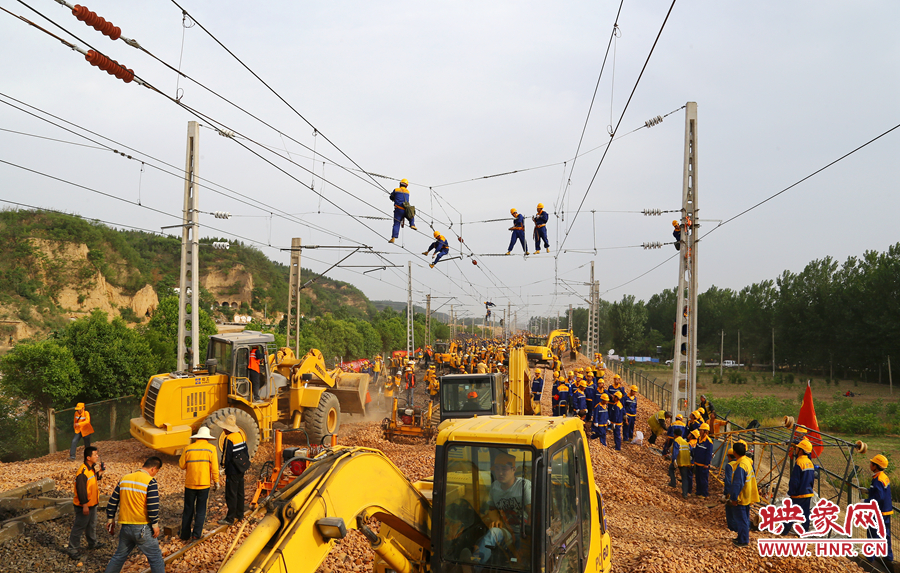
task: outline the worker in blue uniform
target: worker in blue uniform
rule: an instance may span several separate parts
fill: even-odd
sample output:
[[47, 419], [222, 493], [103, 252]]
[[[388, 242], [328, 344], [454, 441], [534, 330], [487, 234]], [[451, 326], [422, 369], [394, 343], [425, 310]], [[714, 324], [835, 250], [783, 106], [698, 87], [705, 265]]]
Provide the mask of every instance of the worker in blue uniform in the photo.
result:
[[593, 412], [592, 421], [592, 439], [599, 439], [601, 444], [606, 445], [606, 435], [608, 430], [609, 422], [608, 403], [609, 397], [606, 393], [601, 393]]
[[535, 368], [534, 374], [532, 378], [531, 385], [532, 400], [538, 403], [540, 402], [543, 390], [544, 382], [541, 370]]
[[576, 377], [576, 383], [572, 391], [572, 407], [575, 413], [575, 415], [583, 420], [586, 420], [588, 416], [588, 412], [585, 393], [584, 391], [585, 383], [582, 377], [580, 375]]
[[734, 508], [734, 520], [737, 536], [732, 542], [736, 547], [748, 547], [750, 541], [749, 537], [750, 519], [750, 505], [759, 502], [758, 486], [753, 465], [753, 460], [746, 456], [746, 445], [741, 442], [736, 442], [733, 447], [736, 456], [736, 460], [732, 476], [731, 487], [725, 492], [728, 499], [727, 503]]
[[570, 400], [570, 388], [567, 379], [561, 377], [557, 382], [556, 390], [557, 400], [557, 411], [556, 415], [561, 416], [566, 416], [568, 415]]
[[708, 434], [709, 428], [708, 424], [704, 423], [699, 426], [699, 436], [694, 450], [693, 461], [693, 468], [696, 485], [696, 496], [709, 498], [709, 467], [712, 460], [714, 445]]
[[635, 384], [628, 388], [628, 394], [623, 397], [622, 404], [624, 411], [623, 438], [627, 443], [634, 439], [634, 433], [636, 421], [637, 409], [637, 392], [638, 388]]
[[802, 508], [805, 519], [803, 526], [804, 532], [809, 530], [810, 508], [811, 500], [814, 494], [815, 467], [808, 456], [812, 451], [812, 444], [808, 439], [804, 438], [794, 446], [794, 465], [791, 471], [787, 494], [791, 499], [793, 504]]
[[675, 238], [674, 246], [676, 250], [680, 250], [681, 242], [681, 228], [678, 220], [673, 220], [672, 224], [674, 228], [673, 234], [674, 240]]
[[[893, 560], [891, 529], [891, 516], [893, 512], [890, 480], [885, 472], [888, 466], [888, 461], [885, 455], [878, 454], [870, 460], [870, 469], [873, 473], [871, 485], [868, 490], [868, 501], [876, 501], [881, 511], [885, 527], [885, 535], [887, 542], [887, 556], [884, 558], [889, 565]], [[878, 538], [877, 529], [873, 528], [867, 528], [867, 538]], [[874, 557], [869, 557], [869, 562], [874, 562]]]
[[518, 213], [516, 209], [512, 208], [510, 212], [513, 217], [513, 226], [508, 229], [512, 231], [511, 240], [506, 255], [510, 255], [517, 241], [520, 242], [527, 256], [529, 253], [526, 244], [524, 231], [525, 227], [524, 220], [524, 216]]
[[584, 389], [587, 408], [590, 418], [593, 412], [595, 403], [598, 395], [597, 390], [592, 372], [589, 369], [585, 374], [585, 379], [586, 385]]
[[682, 414], [677, 414], [675, 420], [669, 427], [666, 432], [667, 438], [662, 450], [662, 455], [665, 457], [668, 453], [669, 449], [674, 441], [674, 434], [673, 427], [682, 427], [682, 434], [686, 434], [687, 432]]
[[546, 226], [549, 218], [549, 214], [543, 210], [544, 206], [542, 203], [538, 203], [537, 208], [537, 214], [532, 217], [535, 226], [533, 235], [535, 243], [535, 249], [534, 254], [539, 254], [541, 241], [542, 239], [547, 252], [549, 253], [549, 242], [547, 236], [547, 231]]
[[[727, 453], [727, 461], [724, 466], [724, 475], [723, 479], [725, 496], [729, 492], [731, 487], [733, 474], [736, 464], [736, 456], [733, 449], [730, 447]], [[729, 504], [725, 504], [725, 510], [726, 524], [729, 531], [737, 532], [737, 527], [734, 514], [736, 509]]]
[[610, 403], [608, 407], [609, 417], [613, 430], [614, 442], [616, 451], [621, 451], [622, 441], [622, 428], [624, 417], [624, 411], [621, 405], [621, 400], [622, 396], [621, 392], [615, 392], [610, 397]]
[[[403, 203], [409, 204], [408, 179], [402, 179], [399, 184], [390, 195], [390, 198], [394, 205], [393, 216], [393, 223], [392, 236], [388, 243], [394, 243], [399, 236], [399, 230], [406, 217], [406, 207]], [[414, 215], [410, 220], [410, 228], [416, 230]]]
[[449, 245], [445, 237], [441, 235], [437, 230], [434, 234], [435, 241], [429, 246], [428, 250], [422, 253], [422, 254], [427, 256], [431, 250], [435, 250], [435, 258], [429, 266], [432, 268], [438, 263], [441, 258], [449, 253]]

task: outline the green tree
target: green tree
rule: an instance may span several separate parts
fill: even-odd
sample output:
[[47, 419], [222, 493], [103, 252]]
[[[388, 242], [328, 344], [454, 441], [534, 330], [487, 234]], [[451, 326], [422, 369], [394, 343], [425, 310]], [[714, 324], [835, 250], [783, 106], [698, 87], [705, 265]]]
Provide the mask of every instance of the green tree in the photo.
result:
[[44, 408], [54, 406], [67, 405], [82, 394], [82, 379], [74, 355], [67, 347], [52, 339], [19, 343], [0, 360], [0, 386], [6, 394], [29, 401]]
[[625, 295], [621, 301], [612, 303], [608, 312], [608, 316], [613, 345], [617, 352], [636, 351], [643, 341], [644, 330], [647, 319], [647, 310], [642, 301], [635, 301], [634, 295]]
[[120, 317], [108, 322], [106, 313], [96, 309], [92, 314], [69, 324], [59, 336], [60, 340], [72, 354], [84, 383], [78, 396], [86, 402], [102, 400], [130, 394], [142, 393], [150, 376], [156, 373], [156, 363], [149, 344], [139, 332], [129, 328]]
[[[142, 327], [141, 332], [145, 337], [155, 359], [154, 373], [175, 371], [177, 364], [178, 296], [169, 296], [162, 299], [152, 315], [150, 320], [146, 326]], [[217, 327], [206, 311], [202, 307], [199, 313], [200, 319], [200, 339], [197, 345], [202, 358], [205, 357], [209, 337], [217, 333]]]

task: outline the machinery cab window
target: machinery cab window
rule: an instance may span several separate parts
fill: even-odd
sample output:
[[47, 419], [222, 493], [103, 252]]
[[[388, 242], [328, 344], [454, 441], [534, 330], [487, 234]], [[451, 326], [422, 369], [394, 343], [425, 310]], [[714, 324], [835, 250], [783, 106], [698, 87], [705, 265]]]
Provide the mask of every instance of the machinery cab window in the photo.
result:
[[478, 566], [493, 570], [530, 571], [533, 540], [532, 512], [533, 494], [533, 452], [528, 449], [456, 444], [446, 450], [447, 478], [443, 508], [444, 535], [441, 541], [443, 561], [455, 564], [450, 570], [459, 570], [463, 566]]
[[548, 340], [544, 337], [527, 337], [527, 345], [532, 346], [546, 346]]
[[450, 375], [441, 377], [440, 384], [441, 400], [440, 398], [441, 420], [504, 413], [504, 407], [502, 381], [497, 374], [476, 374], [474, 375]]
[[547, 485], [547, 491], [549, 525], [548, 530], [547, 570], [551, 573], [573, 573], [585, 570], [591, 546], [592, 515], [591, 511], [592, 487], [587, 478], [586, 461], [583, 454], [583, 446], [578, 438], [572, 437], [550, 453], [550, 479]]
[[208, 349], [208, 354], [207, 359], [215, 359], [217, 362], [217, 373], [221, 373], [230, 376], [233, 370], [232, 355], [233, 348], [232, 343], [220, 340], [211, 340]]

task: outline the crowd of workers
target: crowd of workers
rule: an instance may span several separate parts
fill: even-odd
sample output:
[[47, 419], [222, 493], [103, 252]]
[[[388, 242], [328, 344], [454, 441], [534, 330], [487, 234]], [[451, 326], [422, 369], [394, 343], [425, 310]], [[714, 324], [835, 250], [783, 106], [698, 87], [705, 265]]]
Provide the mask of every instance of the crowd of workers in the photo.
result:
[[[251, 467], [245, 432], [238, 425], [234, 414], [216, 423], [225, 436], [223, 452], [220, 456], [209, 427], [201, 426], [179, 458], [179, 467], [185, 471], [183, 510], [179, 536], [184, 541], [193, 542], [202, 538], [210, 492], [220, 487], [220, 474], [224, 474], [226, 515], [218, 524], [231, 526], [244, 518], [244, 473]], [[147, 557], [151, 573], [164, 573], [165, 566], [158, 542], [160, 511], [159, 489], [155, 477], [164, 463], [158, 456], [150, 456], [139, 469], [120, 478], [106, 506], [106, 531], [113, 536], [119, 524], [118, 545], [106, 568], [104, 573], [119, 573], [133, 550], [138, 549]], [[73, 560], [82, 556], [82, 538], [86, 539], [88, 551], [103, 547], [96, 534], [97, 513], [100, 503], [99, 484], [107, 472], [98, 448], [86, 440], [82, 462], [75, 474], [73, 499], [74, 521], [69, 537], [67, 553]], [[92, 432], [89, 425], [90, 416], [83, 404], [79, 404], [75, 414], [74, 428], [76, 438], [89, 436]]]

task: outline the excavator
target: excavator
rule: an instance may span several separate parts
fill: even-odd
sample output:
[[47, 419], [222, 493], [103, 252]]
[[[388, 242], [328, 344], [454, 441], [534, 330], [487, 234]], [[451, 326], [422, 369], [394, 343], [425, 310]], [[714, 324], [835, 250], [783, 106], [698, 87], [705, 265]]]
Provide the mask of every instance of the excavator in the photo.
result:
[[543, 363], [549, 366], [553, 355], [553, 346], [562, 342], [567, 345], [567, 349], [570, 353], [570, 359], [575, 360], [577, 357], [577, 346], [576, 339], [570, 330], [553, 330], [547, 337], [533, 336], [527, 337], [527, 343], [524, 350], [528, 359], [534, 361], [536, 364]]
[[[311, 443], [319, 445], [326, 436], [337, 434], [343, 413], [364, 414], [370, 375], [343, 372], [338, 368], [328, 372], [321, 352], [314, 348], [298, 359], [289, 347], [270, 354], [268, 346], [274, 342], [274, 335], [246, 330], [239, 333], [222, 333], [210, 337], [205, 366], [190, 371], [159, 374], [150, 378], [141, 402], [142, 417], [130, 419], [130, 434], [145, 446], [164, 453], [178, 455], [190, 442], [190, 437], [202, 426], [208, 427], [221, 450], [224, 438], [219, 422], [232, 415], [246, 435], [251, 459], [260, 442], [273, 440], [273, 426], [278, 423], [294, 428], [304, 427]], [[261, 389], [255, 401], [248, 374], [249, 354], [254, 348], [263, 358], [260, 362]]]
[[[259, 502], [267, 513], [220, 568], [219, 573], [310, 573], [316, 570], [338, 540], [346, 538], [350, 529], [357, 529], [368, 541], [375, 554], [374, 571], [380, 573], [469, 573], [491, 571], [558, 573], [610, 572], [611, 548], [602, 495], [596, 484], [582, 421], [575, 418], [527, 416], [482, 416], [444, 421], [440, 426], [436, 442], [434, 476], [413, 483], [379, 450], [361, 447], [333, 446], [310, 463], [298, 478]], [[285, 461], [281, 471], [292, 463], [300, 456]]]

